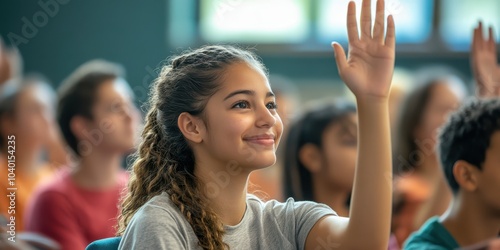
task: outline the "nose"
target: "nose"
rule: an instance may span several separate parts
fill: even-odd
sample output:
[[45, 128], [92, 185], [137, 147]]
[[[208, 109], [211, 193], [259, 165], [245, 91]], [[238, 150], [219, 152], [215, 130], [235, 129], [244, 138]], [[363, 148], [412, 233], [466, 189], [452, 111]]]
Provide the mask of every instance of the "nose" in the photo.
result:
[[269, 128], [274, 126], [278, 121], [279, 117], [273, 113], [273, 111], [268, 109], [265, 105], [264, 105], [257, 110], [256, 111], [256, 126], [259, 127]]

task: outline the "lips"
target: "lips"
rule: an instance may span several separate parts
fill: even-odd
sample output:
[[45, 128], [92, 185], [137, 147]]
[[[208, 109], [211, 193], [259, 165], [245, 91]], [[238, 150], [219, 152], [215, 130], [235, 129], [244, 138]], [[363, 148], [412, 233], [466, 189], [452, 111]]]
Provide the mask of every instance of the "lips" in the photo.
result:
[[273, 146], [275, 142], [275, 136], [272, 134], [260, 134], [262, 135], [258, 135], [247, 137], [244, 138], [245, 141], [256, 144], [266, 146]]

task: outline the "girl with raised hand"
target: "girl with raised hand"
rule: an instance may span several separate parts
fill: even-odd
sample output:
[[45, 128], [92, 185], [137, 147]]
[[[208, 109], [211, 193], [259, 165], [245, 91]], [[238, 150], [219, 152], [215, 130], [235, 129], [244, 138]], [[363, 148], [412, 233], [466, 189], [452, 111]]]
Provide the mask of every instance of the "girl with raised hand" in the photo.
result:
[[361, 13], [361, 37], [358, 36], [355, 5], [352, 1], [348, 8], [349, 58], [339, 44], [333, 44], [340, 76], [356, 96], [359, 122], [359, 149], [349, 218], [340, 217], [326, 205], [309, 202], [295, 202], [292, 198], [283, 203], [275, 201], [264, 202], [246, 193], [247, 179], [251, 171], [272, 165], [276, 161], [275, 151], [282, 133], [282, 122], [277, 114], [275, 100], [263, 66], [251, 53], [227, 46], [207, 46], [184, 54], [173, 59], [170, 65], [164, 67], [155, 82], [143, 136], [129, 184], [129, 192], [122, 205], [119, 234], [123, 235], [119, 249], [220, 249], [227, 248], [250, 249], [314, 249], [335, 247], [339, 249], [387, 249], [391, 209], [392, 176], [388, 105], [388, 98], [395, 57], [395, 33], [393, 18], [388, 16], [387, 33], [384, 37], [384, 1], [378, 1], [375, 22], [372, 33], [370, 0], [364, 0]]

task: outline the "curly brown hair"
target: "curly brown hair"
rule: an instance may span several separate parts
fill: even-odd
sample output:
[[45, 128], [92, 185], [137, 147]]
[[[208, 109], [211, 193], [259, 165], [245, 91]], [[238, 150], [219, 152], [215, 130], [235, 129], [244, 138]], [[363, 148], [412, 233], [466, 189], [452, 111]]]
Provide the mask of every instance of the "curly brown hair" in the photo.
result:
[[149, 106], [144, 129], [142, 133], [142, 142], [135, 156], [127, 194], [122, 202], [122, 211], [119, 217], [118, 235], [122, 235], [131, 219], [140, 207], [155, 196], [165, 192], [182, 213], [193, 229], [199, 241], [199, 246], [203, 249], [219, 249], [228, 248], [227, 244], [223, 242], [224, 228], [218, 217], [208, 205], [207, 197], [202, 188], [201, 180], [194, 175], [195, 158], [193, 153], [177, 124], [178, 116], [185, 111], [192, 115], [201, 116], [208, 100], [218, 89], [226, 68], [231, 64], [244, 62], [266, 72], [265, 68], [255, 55], [250, 52], [230, 46], [216, 46], [207, 46], [191, 51], [186, 52], [179, 56], [172, 58], [170, 64], [163, 67], [151, 90]]

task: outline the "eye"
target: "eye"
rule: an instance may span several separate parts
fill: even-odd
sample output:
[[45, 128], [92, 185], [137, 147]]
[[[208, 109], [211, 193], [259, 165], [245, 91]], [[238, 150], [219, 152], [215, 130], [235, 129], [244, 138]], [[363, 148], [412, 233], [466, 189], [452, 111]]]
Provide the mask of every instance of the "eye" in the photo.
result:
[[266, 107], [269, 109], [277, 109], [278, 107], [278, 105], [274, 102], [268, 102], [270, 103], [266, 104]]
[[232, 106], [232, 108], [241, 109], [246, 109], [250, 107], [250, 104], [246, 101], [240, 101], [238, 102]]

